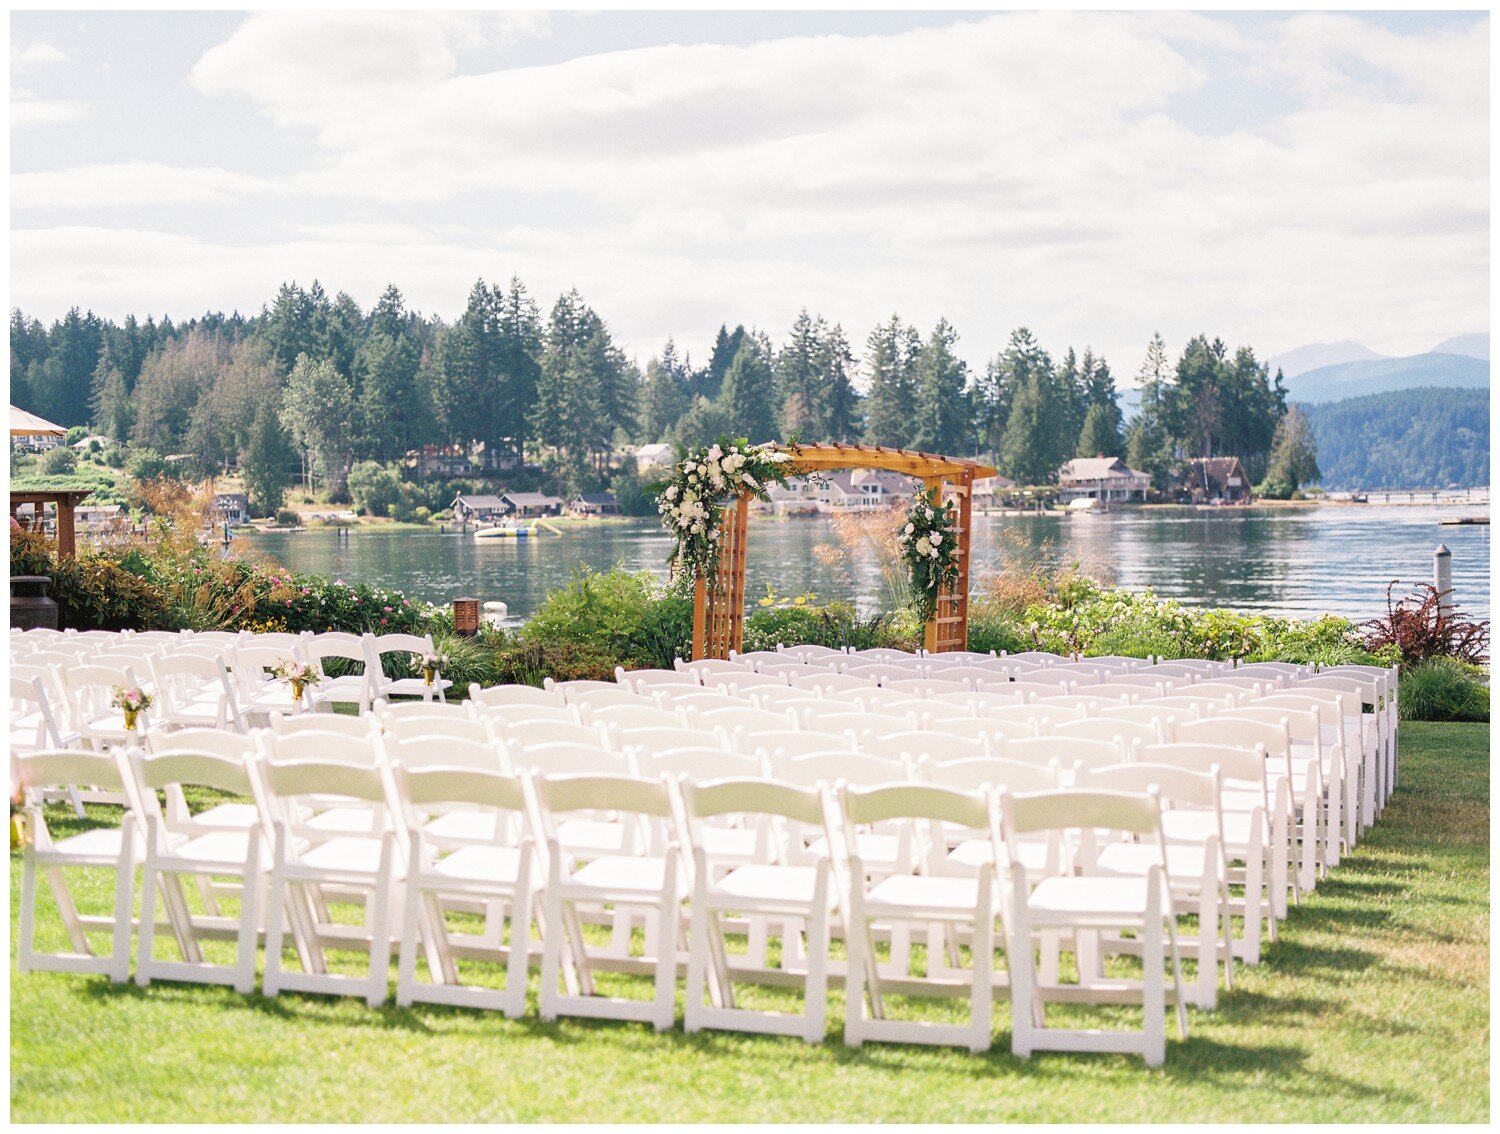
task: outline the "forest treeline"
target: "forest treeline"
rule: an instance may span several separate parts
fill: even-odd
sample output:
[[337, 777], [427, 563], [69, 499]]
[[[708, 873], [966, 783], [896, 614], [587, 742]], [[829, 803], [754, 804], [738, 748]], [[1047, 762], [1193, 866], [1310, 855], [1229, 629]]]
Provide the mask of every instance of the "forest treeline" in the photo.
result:
[[1356, 397], [1337, 402], [1305, 406], [1305, 410], [1318, 441], [1318, 460], [1325, 486], [1334, 489], [1425, 488], [1489, 485], [1490, 460], [1490, 395], [1487, 389], [1455, 388], [1418, 388]]
[[804, 310], [779, 343], [763, 330], [725, 324], [699, 362], [670, 339], [642, 369], [619, 348], [606, 322], [575, 289], [559, 297], [545, 314], [519, 279], [502, 286], [475, 282], [462, 315], [452, 323], [412, 311], [393, 284], [367, 312], [347, 294], [287, 282], [257, 315], [210, 313], [180, 322], [128, 316], [120, 324], [76, 309], [48, 326], [16, 309], [11, 316], [11, 401], [64, 425], [88, 425], [109, 438], [186, 457], [201, 476], [238, 466], [257, 505], [273, 507], [294, 477], [305, 474], [334, 498], [342, 498], [355, 461], [395, 462], [420, 445], [477, 445], [539, 461], [569, 490], [607, 482], [611, 455], [627, 445], [658, 441], [704, 442], [725, 433], [757, 440], [857, 441], [987, 457], [1019, 483], [1049, 483], [1062, 463], [1076, 455], [1120, 455], [1164, 485], [1185, 457], [1232, 453], [1257, 481], [1266, 474], [1276, 430], [1286, 410], [1283, 384], [1245, 345], [1232, 352], [1219, 340], [1195, 336], [1173, 362], [1159, 335], [1150, 340], [1140, 375], [1143, 408], [1126, 428], [1110, 364], [1087, 347], [1053, 356], [1023, 327], [1013, 331], [1004, 350], [975, 370], [957, 354], [958, 331], [944, 318], [926, 333], [893, 314], [855, 347], [841, 326]]

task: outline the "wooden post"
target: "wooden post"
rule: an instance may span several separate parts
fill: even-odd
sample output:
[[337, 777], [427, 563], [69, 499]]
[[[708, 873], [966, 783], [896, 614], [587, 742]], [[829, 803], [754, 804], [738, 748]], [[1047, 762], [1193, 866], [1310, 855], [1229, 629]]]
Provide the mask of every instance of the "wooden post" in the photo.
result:
[[692, 645], [692, 660], [701, 660], [706, 657], [707, 642], [706, 621], [708, 603], [707, 598], [707, 580], [701, 573], [696, 576], [694, 586], [693, 638]]
[[74, 502], [70, 494], [62, 494], [56, 498], [58, 554], [61, 556], [74, 557], [76, 553]]
[[1439, 544], [1434, 553], [1434, 587], [1440, 593], [1439, 608], [1444, 617], [1451, 616], [1454, 605], [1452, 594], [1452, 562], [1451, 551], [1443, 544]]

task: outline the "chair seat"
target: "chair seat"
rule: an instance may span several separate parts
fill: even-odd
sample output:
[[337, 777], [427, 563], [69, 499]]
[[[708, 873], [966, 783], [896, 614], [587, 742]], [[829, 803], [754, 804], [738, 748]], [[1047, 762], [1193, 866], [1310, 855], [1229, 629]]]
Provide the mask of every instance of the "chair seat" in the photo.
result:
[[565, 849], [583, 854], [619, 852], [624, 846], [625, 828], [620, 824], [602, 820], [567, 820], [558, 826], [558, 838]]
[[314, 816], [303, 825], [309, 829], [331, 834], [371, 834], [377, 829], [377, 812], [369, 808], [352, 806], [331, 808]]
[[[962, 842], [949, 853], [947, 860], [951, 863], [976, 869], [980, 866], [994, 861], [991, 843], [984, 839], [969, 839]], [[1044, 870], [1047, 864], [1048, 848], [1043, 842], [1021, 842], [1019, 846], [1019, 860], [1028, 870], [1035, 871]]]
[[514, 885], [519, 878], [520, 852], [518, 848], [498, 846], [463, 847], [439, 860], [424, 872], [424, 879], [442, 878], [468, 882]]
[[[897, 835], [861, 834], [858, 837], [858, 854], [865, 867], [880, 870], [895, 869], [901, 841]], [[827, 838], [819, 838], [808, 845], [807, 852], [818, 858], [826, 857], [828, 851]]]
[[393, 679], [383, 684], [379, 691], [379, 696], [434, 696], [438, 691], [445, 692], [453, 686], [453, 682], [445, 678], [436, 678], [430, 687], [419, 677]]
[[[172, 847], [160, 860], [165, 866], [175, 862], [215, 863], [240, 868], [244, 866], [249, 850], [249, 831], [222, 830], [194, 837]], [[259, 856], [264, 866], [267, 860], [264, 842]]]
[[[563, 885], [563, 890], [571, 896], [588, 896], [607, 901], [617, 895], [623, 900], [631, 898], [654, 898], [660, 895], [665, 876], [665, 860], [660, 858], [607, 855], [593, 860], [578, 870]], [[686, 892], [679, 874], [678, 883], [679, 897]]]
[[[1147, 844], [1113, 843], [1101, 848], [1097, 861], [1098, 871], [1103, 874], [1137, 876], [1144, 876], [1152, 866], [1162, 865], [1162, 857], [1157, 847]], [[1180, 886], [1185, 883], [1196, 882], [1202, 878], [1208, 865], [1206, 854], [1202, 846], [1170, 844], [1166, 847], [1166, 870], [1173, 883]]]
[[[735, 868], [712, 885], [710, 896], [715, 905], [733, 907], [733, 900], [742, 900], [759, 906], [774, 905], [805, 908], [814, 900], [818, 870], [813, 867], [796, 867], [765, 865], [747, 865]], [[830, 886], [828, 898], [831, 903], [833, 896]]]
[[424, 834], [439, 839], [455, 839], [478, 842], [492, 842], [497, 836], [498, 816], [493, 810], [467, 810], [451, 812], [434, 817], [423, 828]]
[[876, 916], [885, 911], [898, 911], [904, 914], [919, 914], [929, 912], [938, 915], [973, 912], [978, 904], [978, 880], [974, 878], [898, 874], [882, 880], [869, 891], [866, 900], [867, 911]]
[[[1054, 877], [1043, 880], [1032, 892], [1026, 902], [1034, 924], [1117, 924], [1120, 920], [1138, 923], [1145, 915], [1149, 891], [1147, 878], [1095, 877]], [[1161, 909], [1170, 911], [1170, 904], [1164, 900]]]
[[254, 804], [225, 803], [217, 805], [193, 816], [194, 825], [209, 827], [246, 830], [259, 822], [259, 812]]
[[710, 859], [721, 858], [731, 858], [748, 859], [755, 855], [758, 841], [756, 831], [739, 828], [705, 826], [701, 830], [701, 840], [705, 851]]
[[[1162, 816], [1163, 832], [1170, 842], [1202, 842], [1219, 832], [1212, 812], [1181, 809], [1165, 810]], [[1260, 846], [1265, 832], [1252, 826], [1250, 814], [1242, 812], [1225, 812], [1223, 817], [1225, 849]]]
[[381, 841], [373, 838], [343, 837], [331, 839], [315, 846], [301, 854], [295, 873], [324, 872], [331, 874], [351, 874], [374, 875], [379, 869], [382, 846]]
[[[94, 829], [56, 841], [49, 851], [36, 850], [36, 861], [40, 864], [65, 861], [80, 865], [114, 865], [118, 860], [122, 847], [123, 829], [116, 827]], [[142, 848], [141, 839], [131, 827], [135, 853], [139, 854]]]

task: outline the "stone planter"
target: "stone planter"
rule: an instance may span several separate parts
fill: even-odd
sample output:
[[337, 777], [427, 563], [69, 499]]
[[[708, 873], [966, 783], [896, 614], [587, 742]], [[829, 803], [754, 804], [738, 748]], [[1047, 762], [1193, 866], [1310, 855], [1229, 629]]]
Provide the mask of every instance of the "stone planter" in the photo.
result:
[[58, 629], [58, 605], [47, 595], [46, 590], [52, 579], [46, 576], [12, 576], [10, 580], [10, 627], [24, 629], [43, 628]]

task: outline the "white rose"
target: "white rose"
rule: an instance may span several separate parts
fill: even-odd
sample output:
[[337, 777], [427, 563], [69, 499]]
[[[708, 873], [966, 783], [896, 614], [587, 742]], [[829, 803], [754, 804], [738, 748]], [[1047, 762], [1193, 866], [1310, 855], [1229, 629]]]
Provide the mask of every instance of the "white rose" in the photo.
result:
[[678, 486], [675, 485], [667, 487], [665, 495], [668, 500], [674, 500], [677, 496], [679, 492]]
[[904, 534], [909, 536], [913, 534], [915, 530], [914, 524], [909, 522], [905, 525]]
[[919, 554], [923, 556], [929, 555], [932, 549], [929, 541], [925, 536], [917, 541], [916, 548]]
[[759, 486], [758, 483], [753, 476], [748, 473], [745, 473], [742, 478], [743, 482], [750, 487], [754, 488]]
[[690, 530], [695, 534], [701, 534], [705, 528], [701, 522], [696, 522], [691, 525]]
[[690, 504], [697, 500], [698, 498], [697, 494], [690, 489], [683, 494], [683, 504]]
[[678, 518], [678, 526], [682, 528], [688, 527], [690, 523], [690, 519], [686, 516], [682, 516]]
[[693, 461], [689, 460], [684, 462], [682, 469], [684, 473], [691, 473], [696, 469], [697, 465]]
[[930, 549], [930, 556], [935, 559], [940, 556], [940, 552], [938, 548], [934, 547]]
[[930, 536], [930, 542], [934, 545], [940, 545], [942, 541], [942, 532], [934, 531]]

